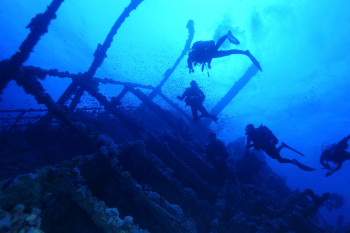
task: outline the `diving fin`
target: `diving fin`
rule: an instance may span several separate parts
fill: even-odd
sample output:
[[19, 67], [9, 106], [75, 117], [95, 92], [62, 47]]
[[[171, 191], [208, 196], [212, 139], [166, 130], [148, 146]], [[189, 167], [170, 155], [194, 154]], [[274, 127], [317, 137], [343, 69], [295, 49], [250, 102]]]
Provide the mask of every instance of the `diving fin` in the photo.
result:
[[305, 157], [305, 155], [291, 147], [287, 145], [283, 142], [282, 145], [282, 147], [285, 147], [291, 150], [304, 157]]
[[240, 44], [240, 43], [236, 37], [234, 37], [232, 33], [230, 32], [232, 31], [228, 31], [227, 35], [227, 39], [233, 44], [237, 45]]
[[301, 169], [305, 171], [313, 171], [317, 169], [315, 169], [310, 167], [303, 164], [302, 164], [295, 159], [291, 160], [293, 161], [293, 165], [294, 164], [300, 168]]
[[256, 67], [262, 72], [262, 69], [259, 63], [256, 59], [250, 52], [248, 49], [246, 52], [246, 54], [251, 60]]

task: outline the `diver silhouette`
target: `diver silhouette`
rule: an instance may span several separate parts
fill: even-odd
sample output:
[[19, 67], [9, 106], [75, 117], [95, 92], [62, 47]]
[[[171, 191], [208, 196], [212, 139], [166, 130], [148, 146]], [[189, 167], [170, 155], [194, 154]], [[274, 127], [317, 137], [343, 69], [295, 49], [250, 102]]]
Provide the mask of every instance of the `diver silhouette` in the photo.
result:
[[[192, 115], [195, 122], [197, 122], [200, 118], [205, 117], [211, 118], [212, 119], [216, 122], [218, 118], [214, 115], [208, 113], [208, 112], [203, 105], [204, 100], [205, 96], [202, 90], [200, 90], [196, 81], [192, 80], [189, 88], [187, 88], [181, 96], [177, 96], [178, 99], [181, 100], [185, 99], [185, 103], [191, 107]], [[198, 111], [202, 113], [202, 115], [198, 116]]]
[[315, 169], [302, 164], [295, 159], [292, 160], [281, 157], [280, 152], [282, 148], [287, 148], [303, 156], [303, 154], [292, 148], [282, 142], [280, 146], [276, 149], [276, 145], [278, 142], [278, 140], [274, 134], [266, 126], [262, 125], [257, 128], [255, 128], [252, 124], [248, 124], [245, 129], [247, 137], [246, 149], [248, 151], [250, 147], [254, 147], [255, 150], [264, 150], [267, 155], [281, 163], [289, 163], [293, 164], [297, 166], [301, 169], [307, 171], [311, 171], [315, 170]]
[[228, 159], [229, 155], [229, 154], [226, 149], [226, 147], [223, 141], [219, 140], [216, 135], [216, 133], [211, 133], [208, 135], [209, 143], [206, 145], [205, 150], [205, 158], [208, 162], [214, 166], [217, 176], [219, 180], [216, 181], [219, 186], [223, 185], [227, 182], [231, 184], [238, 184], [238, 182], [233, 172], [229, 170], [226, 160]]
[[214, 133], [210, 133], [208, 137], [209, 141], [210, 142], [206, 145], [205, 150], [206, 160], [212, 164], [216, 169], [221, 179], [226, 179], [228, 176], [228, 169], [226, 165], [226, 161], [225, 161], [229, 156], [224, 144], [221, 140], [217, 139], [216, 134]]
[[[350, 134], [349, 136], [345, 137], [337, 143], [333, 144], [322, 151], [322, 153], [320, 157], [320, 162], [323, 166], [326, 169], [330, 171], [328, 172], [327, 172], [325, 176], [327, 177], [331, 175], [342, 167], [342, 163], [346, 161], [346, 160], [350, 160], [350, 153], [345, 149], [348, 149], [348, 142], [350, 138]], [[332, 167], [329, 163], [330, 162], [334, 163], [335, 166]]]
[[244, 51], [235, 49], [227, 50], [219, 50], [219, 49], [223, 42], [227, 39], [233, 44], [237, 45], [241, 43], [232, 35], [231, 31], [228, 31], [228, 33], [219, 39], [216, 44], [213, 40], [207, 41], [198, 41], [194, 43], [192, 47], [190, 53], [189, 51], [187, 62], [190, 73], [194, 72], [193, 66], [200, 64], [202, 65], [201, 70], [203, 71], [206, 64], [207, 64], [209, 69], [211, 69], [211, 62], [213, 58], [225, 57], [234, 54], [240, 54], [248, 56], [250, 59], [259, 70], [262, 71], [261, 67], [259, 63], [248, 50]]

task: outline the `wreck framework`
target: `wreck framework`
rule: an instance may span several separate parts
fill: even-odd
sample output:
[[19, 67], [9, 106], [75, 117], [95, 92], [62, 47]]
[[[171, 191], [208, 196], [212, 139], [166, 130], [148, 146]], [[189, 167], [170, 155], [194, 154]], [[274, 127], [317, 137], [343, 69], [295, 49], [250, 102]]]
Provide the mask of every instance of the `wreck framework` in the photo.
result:
[[[0, 202], [10, 209], [14, 203], [25, 201], [28, 206], [54, 202], [61, 203], [54, 198], [52, 202], [49, 195], [60, 192], [57, 196], [67, 196], [82, 208], [104, 232], [134, 232], [135, 228], [129, 218], [120, 219], [118, 211], [107, 207], [103, 201], [113, 201], [122, 206], [123, 198], [133, 197], [126, 205], [146, 207], [144, 212], [154, 214], [153, 218], [146, 218], [144, 224], [151, 220], [163, 226], [163, 232], [204, 232], [209, 228], [227, 230], [224, 226], [219, 226], [217, 217], [224, 223], [248, 232], [281, 232], [295, 222], [295, 232], [305, 232], [305, 228], [312, 232], [326, 232], [310, 219], [322, 204], [310, 202], [305, 193], [291, 192], [283, 183], [272, 174], [263, 169], [259, 172], [266, 173], [257, 184], [231, 184], [222, 189], [213, 178], [212, 166], [198, 156], [199, 152], [183, 143], [186, 139], [186, 134], [180, 124], [186, 124], [186, 121], [177, 121], [171, 112], [165, 110], [153, 101], [156, 96], [161, 98], [189, 123], [191, 117], [162, 92], [162, 87], [170, 77], [190, 48], [194, 35], [194, 25], [192, 20], [187, 22], [188, 36], [184, 48], [172, 67], [164, 72], [163, 79], [156, 87], [134, 83], [122, 82], [109, 78], [96, 77], [95, 73], [103, 62], [117, 32], [132, 11], [134, 11], [144, 0], [132, 0], [113, 25], [103, 44], [98, 45], [94, 54], [94, 59], [89, 69], [84, 73], [73, 74], [68, 71], [49, 70], [37, 67], [23, 65], [42, 36], [47, 33], [50, 22], [56, 18], [56, 13], [64, 0], [53, 0], [45, 12], [35, 16], [28, 25], [30, 32], [16, 53], [7, 60], [0, 61], [0, 94], [12, 79], [29, 94], [33, 96], [39, 104], [44, 104], [47, 109], [32, 109], [0, 110], [4, 114], [16, 112], [18, 116], [2, 117], [0, 120], [12, 122], [3, 126], [3, 130], [16, 128], [21, 120], [36, 119], [39, 123], [50, 124], [54, 118], [68, 126], [88, 144], [97, 145], [96, 153], [85, 157], [79, 156], [53, 167], [44, 167], [38, 170], [35, 175], [27, 174], [8, 180], [0, 181]], [[142, 126], [119, 108], [121, 101], [129, 92], [141, 101], [140, 111], [147, 109], [153, 112], [182, 137], [182, 141], [170, 135], [161, 135], [159, 140], [152, 135], [145, 140], [128, 143], [117, 146], [113, 140], [107, 136], [92, 132], [73, 116], [74, 111], [105, 111], [117, 118], [131, 132], [138, 138], [144, 139]], [[222, 111], [259, 70], [252, 64], [210, 112], [217, 115]], [[44, 80], [48, 76], [73, 79], [72, 82], [56, 103], [44, 89], [38, 79]], [[98, 84], [118, 85], [123, 87], [121, 92], [110, 100], [99, 91]], [[101, 107], [77, 108], [85, 91], [97, 100]], [[105, 181], [112, 194], [121, 195], [120, 201], [101, 194], [102, 182], [95, 182], [95, 178]], [[205, 140], [211, 121], [207, 120], [197, 126], [202, 133], [195, 135], [198, 141]], [[33, 189], [29, 198], [23, 200], [20, 195], [7, 200], [13, 192], [24, 193]], [[281, 201], [287, 201], [286, 208], [279, 206]], [[27, 116], [26, 113], [40, 113], [40, 115]], [[168, 202], [181, 203], [181, 208]], [[291, 195], [290, 199], [277, 194]], [[240, 174], [247, 175], [243, 167]], [[150, 94], [145, 94], [144, 89], [149, 90]], [[276, 214], [285, 216], [282, 220]], [[227, 202], [226, 207], [222, 206], [222, 202]], [[98, 197], [93, 196], [90, 188]], [[301, 213], [308, 209], [310, 213]], [[244, 160], [239, 166], [244, 167]], [[264, 164], [256, 164], [257, 168]], [[233, 213], [224, 213], [228, 210]], [[163, 221], [157, 222], [158, 218]]]
[[[63, 1], [64, 0], [53, 0], [45, 12], [35, 16], [28, 25], [30, 32], [17, 51], [11, 58], [0, 62], [0, 73], [1, 77], [0, 86], [0, 94], [10, 80], [15, 80], [17, 84], [23, 88], [25, 92], [33, 96], [39, 104], [43, 104], [46, 106], [48, 113], [44, 115], [26, 116], [27, 113], [38, 111], [32, 109], [20, 110], [2, 110], [1, 113], [18, 112], [17, 116], [2, 117], [2, 128], [13, 129], [22, 119], [26, 120], [40, 118], [40, 121], [49, 121], [54, 117], [68, 125], [76, 132], [82, 136], [91, 134], [89, 132], [85, 132], [83, 128], [79, 127], [78, 120], [72, 117], [72, 112], [76, 109], [85, 91], [97, 100], [102, 108], [110, 113], [117, 118], [133, 131], [137, 132], [139, 128], [137, 122], [130, 123], [130, 119], [123, 112], [116, 109], [125, 95], [131, 93], [139, 99], [142, 103], [141, 109], [146, 107], [155, 113], [172, 128], [178, 130], [179, 126], [175, 124], [170, 112], [164, 110], [152, 100], [157, 96], [161, 98], [187, 121], [191, 121], [191, 117], [179, 106], [173, 102], [161, 91], [162, 87], [170, 77], [190, 48], [194, 35], [194, 24], [192, 20], [187, 22], [188, 36], [184, 48], [172, 67], [166, 70], [161, 81], [156, 87], [134, 83], [122, 82], [109, 78], [103, 78], [95, 77], [96, 72], [106, 58], [106, 54], [113, 41], [119, 29], [130, 14], [134, 10], [141, 4], [143, 0], [137, 0], [131, 1], [118, 18], [112, 27], [103, 44], [98, 44], [96, 49], [93, 55], [94, 59], [88, 70], [83, 73], [73, 74], [68, 71], [59, 71], [56, 69], [43, 69], [39, 67], [25, 66], [23, 64], [29, 57], [35, 46], [43, 35], [47, 33], [50, 22], [56, 18], [56, 13]], [[232, 87], [228, 92], [211, 111], [212, 114], [218, 115], [244, 86], [258, 71], [253, 65], [247, 71]], [[56, 103], [49, 94], [45, 92], [38, 79], [44, 80], [48, 76], [72, 79], [72, 82]], [[98, 84], [120, 85], [123, 87], [122, 91], [110, 101], [104, 95], [99, 92]], [[198, 126], [201, 130], [208, 131], [208, 127], [211, 121], [207, 120]], [[148, 96], [141, 89], [147, 89], [152, 91]], [[44, 109], [40, 109], [39, 111], [45, 111]]]

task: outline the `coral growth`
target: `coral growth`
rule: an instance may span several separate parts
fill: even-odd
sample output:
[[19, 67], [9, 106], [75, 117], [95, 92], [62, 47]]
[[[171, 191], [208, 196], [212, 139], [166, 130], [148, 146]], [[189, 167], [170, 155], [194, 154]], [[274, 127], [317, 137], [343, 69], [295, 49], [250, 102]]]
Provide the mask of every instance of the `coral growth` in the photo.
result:
[[40, 229], [41, 225], [41, 220], [40, 216], [41, 210], [34, 207], [31, 211], [27, 212], [25, 210], [25, 206], [21, 204], [17, 204], [10, 212], [8, 212], [0, 208], [0, 232], [23, 233], [42, 233], [44, 232]]

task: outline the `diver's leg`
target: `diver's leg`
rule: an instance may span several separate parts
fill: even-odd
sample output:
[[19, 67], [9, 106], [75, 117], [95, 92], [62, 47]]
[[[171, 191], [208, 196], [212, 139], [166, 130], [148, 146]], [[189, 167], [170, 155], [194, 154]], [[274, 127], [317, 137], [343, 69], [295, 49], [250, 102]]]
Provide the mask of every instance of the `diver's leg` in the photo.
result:
[[278, 162], [283, 163], [290, 163], [295, 164], [295, 162], [294, 161], [289, 159], [283, 158], [282, 158], [279, 154], [276, 158]]
[[198, 112], [199, 111], [203, 114], [200, 116], [204, 117], [208, 117], [209, 115], [208, 111], [207, 111], [203, 105], [204, 104], [199, 104], [198, 108]]
[[312, 168], [301, 163], [295, 159], [293, 159], [293, 163], [299, 167], [301, 169], [305, 171], [313, 171], [317, 169]]
[[233, 49], [231, 50], [224, 50], [216, 51], [213, 55], [212, 57], [215, 58], [223, 57], [235, 54], [240, 54], [248, 56], [256, 67], [260, 70], [262, 71], [261, 67], [259, 63], [255, 58], [254, 55], [253, 57], [249, 51], [249, 50], [244, 51], [242, 50]]
[[203, 114], [199, 117], [207, 117], [213, 119], [215, 122], [219, 119], [214, 115], [209, 113], [202, 104], [198, 107], [198, 110]]
[[240, 44], [240, 43], [236, 37], [234, 37], [232, 33], [230, 32], [232, 31], [228, 31], [227, 35], [227, 39], [233, 44], [238, 44], [236, 45]]
[[216, 51], [213, 55], [212, 57], [215, 58], [223, 57], [235, 54], [242, 54], [248, 56], [247, 53], [247, 51], [240, 50], [234, 49], [230, 49], [232, 50], [224, 50]]
[[233, 44], [240, 44], [240, 43], [237, 38], [236, 38], [232, 35], [231, 31], [228, 31], [228, 33], [220, 38], [217, 42], [215, 46], [215, 49], [218, 50], [224, 41], [227, 39]]
[[192, 115], [194, 120], [194, 121], [198, 121], [199, 119], [198, 112], [198, 108], [196, 106], [192, 105], [191, 106]]
[[227, 36], [228, 35], [225, 35], [221, 37], [217, 42], [215, 46], [215, 50], [218, 50], [224, 41], [226, 40]]
[[301, 163], [295, 159], [291, 160], [289, 159], [283, 158], [279, 155], [280, 156], [276, 157], [277, 161], [279, 161], [281, 163], [289, 163], [293, 164], [297, 166], [301, 169], [305, 171], [313, 171], [316, 169], [307, 166]]
[[293, 148], [289, 146], [283, 142], [282, 142], [278, 149], [277, 149], [279, 153], [282, 148], [286, 148], [291, 150], [295, 152], [300, 155], [305, 157], [305, 155]]
[[280, 153], [281, 149], [285, 147], [286, 145], [283, 141], [281, 144], [277, 149], [278, 153]]

